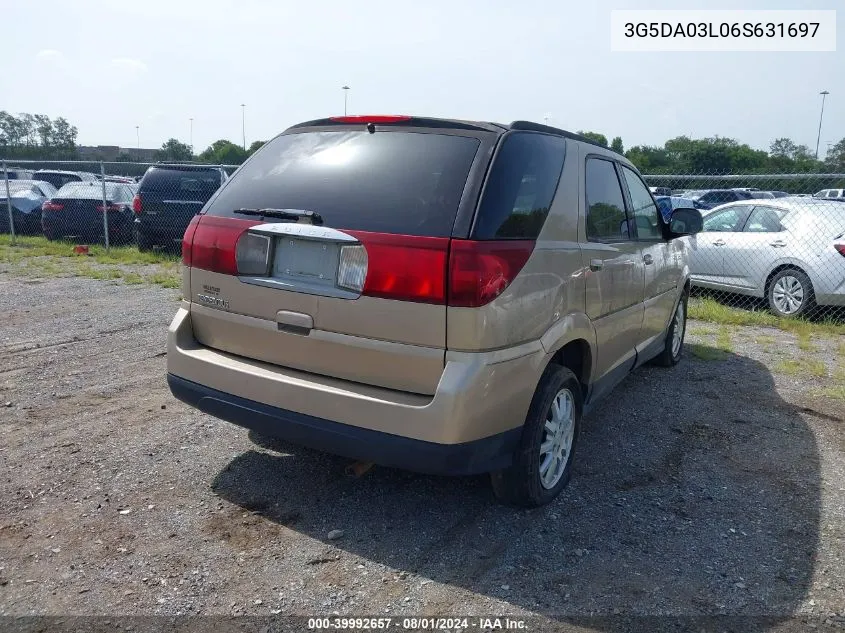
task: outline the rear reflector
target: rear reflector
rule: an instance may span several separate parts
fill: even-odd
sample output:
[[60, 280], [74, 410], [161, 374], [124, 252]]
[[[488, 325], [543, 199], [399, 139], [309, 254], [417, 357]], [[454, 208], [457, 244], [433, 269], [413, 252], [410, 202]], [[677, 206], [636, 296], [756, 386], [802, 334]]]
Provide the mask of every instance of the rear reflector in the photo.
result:
[[[366, 250], [367, 265], [362, 294], [367, 296], [426, 303], [445, 303], [446, 268], [449, 238], [425, 237], [356, 231], [344, 231], [360, 240]], [[348, 280], [353, 274], [351, 261], [348, 272], [344, 271]], [[353, 256], [351, 250], [347, 256], [350, 260]], [[360, 271], [360, 258], [358, 264]]]
[[330, 117], [331, 121], [343, 123], [355, 123], [364, 124], [371, 123], [378, 124], [403, 122], [411, 120], [412, 117], [405, 115], [352, 115], [348, 116]]
[[270, 236], [246, 232], [239, 237], [236, 247], [236, 263], [238, 275], [268, 275], [269, 270]]
[[362, 244], [356, 245], [347, 245], [341, 246], [340, 250], [339, 263], [337, 277], [337, 285], [342, 288], [348, 289], [360, 293], [363, 291], [368, 269], [368, 257], [366, 249]]
[[135, 214], [140, 214], [142, 211], [142, 204], [140, 196], [137, 193], [133, 198], [132, 205], [132, 209]]
[[50, 201], [47, 201], [42, 204], [42, 211], [58, 211], [63, 210], [64, 206], [63, 204], [58, 203]]
[[[198, 215], [194, 217], [183, 238], [183, 262], [193, 267], [230, 275], [238, 275], [237, 248], [239, 239], [250, 227], [262, 223], [257, 221]], [[186, 249], [186, 241], [191, 237], [190, 247]]]
[[182, 260], [184, 265], [188, 267], [192, 267], [192, 250], [193, 238], [200, 220], [201, 216], [195, 215], [191, 220], [183, 236], [182, 245]]
[[534, 242], [529, 240], [507, 241], [477, 241], [452, 239], [449, 262], [449, 287], [448, 306], [478, 307], [491, 302], [503, 292], [524, 266], [533, 251]]

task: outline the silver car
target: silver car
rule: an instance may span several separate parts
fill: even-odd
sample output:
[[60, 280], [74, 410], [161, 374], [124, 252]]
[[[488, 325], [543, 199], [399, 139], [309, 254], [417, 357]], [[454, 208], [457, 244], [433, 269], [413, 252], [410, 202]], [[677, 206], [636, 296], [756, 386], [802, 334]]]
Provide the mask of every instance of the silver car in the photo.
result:
[[791, 197], [761, 201], [753, 200], [735, 202], [717, 207], [705, 213], [703, 231], [697, 235], [689, 238], [691, 279], [693, 285], [766, 299], [772, 312], [782, 316], [796, 316], [804, 313], [814, 305], [845, 306], [845, 256], [838, 246], [845, 232], [845, 204], [821, 200]]

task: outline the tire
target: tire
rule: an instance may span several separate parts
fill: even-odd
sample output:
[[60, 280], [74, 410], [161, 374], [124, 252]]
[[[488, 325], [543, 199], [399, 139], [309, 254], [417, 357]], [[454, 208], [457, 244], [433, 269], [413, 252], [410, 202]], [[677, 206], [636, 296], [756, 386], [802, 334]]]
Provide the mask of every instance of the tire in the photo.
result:
[[136, 229], [135, 232], [135, 237], [136, 241], [139, 251], [145, 252], [153, 250], [153, 243], [149, 236], [143, 232]]
[[[685, 292], [679, 301], [674, 313], [667, 332], [663, 351], [652, 360], [653, 364], [664, 367], [671, 367], [677, 364], [681, 359], [683, 352], [683, 345], [686, 331], [688, 300], [688, 294]], [[680, 327], [679, 336], [675, 336]]]
[[771, 279], [767, 287], [767, 299], [770, 311], [781, 317], [797, 317], [807, 313], [814, 304], [814, 297], [812, 284], [808, 276], [802, 270], [789, 268], [778, 271]]
[[[520, 441], [511, 467], [490, 474], [494, 495], [504, 503], [527, 508], [543, 506], [553, 500], [568, 484], [579, 433], [583, 406], [581, 386], [573, 372], [567, 368], [552, 364], [544, 371], [531, 402]], [[546, 436], [551, 433], [546, 424], [554, 425], [554, 413], [551, 408], [556, 402], [561, 412], [559, 431], [553, 439]], [[556, 468], [554, 450], [558, 447], [566, 453], [565, 457], [561, 454], [561, 465]], [[546, 481], [542, 477], [541, 468], [547, 460], [552, 460]], [[541, 446], [549, 441], [558, 443], [551, 446], [545, 457], [541, 459]], [[566, 411], [572, 412], [567, 417]]]

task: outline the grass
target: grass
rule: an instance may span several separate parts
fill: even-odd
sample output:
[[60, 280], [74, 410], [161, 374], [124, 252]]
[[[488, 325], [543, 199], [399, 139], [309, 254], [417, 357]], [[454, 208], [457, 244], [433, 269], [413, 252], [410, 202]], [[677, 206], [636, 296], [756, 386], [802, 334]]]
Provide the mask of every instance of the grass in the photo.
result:
[[776, 328], [794, 334], [800, 338], [805, 336], [808, 340], [811, 334], [840, 335], [845, 335], [845, 323], [832, 319], [824, 319], [817, 321], [811, 321], [800, 318], [785, 318], [776, 316], [766, 311], [741, 309], [728, 306], [709, 297], [695, 297], [690, 299], [688, 309], [688, 318], [724, 325], [769, 327]]
[[709, 336], [717, 334], [717, 329], [711, 327], [705, 326], [691, 327], [688, 334], [695, 336]]
[[88, 256], [74, 253], [72, 244], [65, 242], [51, 242], [42, 237], [20, 236], [12, 246], [9, 235], [0, 235], [0, 264], [9, 264], [15, 272], [33, 277], [50, 277], [73, 276], [107, 280], [120, 280], [128, 284], [154, 284], [169, 288], [179, 288], [181, 284], [181, 262], [176, 254], [156, 252], [140, 252], [133, 246], [116, 246], [107, 251], [104, 246], [90, 244]]
[[707, 345], [697, 344], [690, 344], [689, 349], [693, 356], [704, 361], [716, 361], [725, 360], [727, 357], [727, 351]]
[[845, 401], [845, 385], [839, 385], [829, 386], [816, 391], [814, 394], [838, 400]]
[[721, 350], [725, 352], [732, 352], [732, 346], [730, 334], [731, 334], [730, 330], [726, 327], [722, 326], [719, 330], [717, 334], [716, 343], [716, 348]]
[[755, 342], [760, 345], [768, 346], [773, 345], [777, 342], [776, 338], [772, 336], [768, 335], [760, 335], [755, 338]]
[[775, 371], [788, 375], [808, 374], [815, 377], [823, 377], [827, 376], [827, 368], [824, 362], [812, 359], [790, 359], [782, 361], [775, 367]]

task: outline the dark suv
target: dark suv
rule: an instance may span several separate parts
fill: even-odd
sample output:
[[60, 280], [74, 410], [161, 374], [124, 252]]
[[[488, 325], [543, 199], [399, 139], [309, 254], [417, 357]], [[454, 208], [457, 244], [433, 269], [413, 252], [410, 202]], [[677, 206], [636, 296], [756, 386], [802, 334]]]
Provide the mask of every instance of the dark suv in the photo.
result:
[[189, 223], [227, 178], [225, 170], [219, 167], [209, 166], [170, 164], [161, 164], [150, 167], [143, 177], [133, 201], [133, 210], [135, 214], [135, 236], [140, 250], [149, 250], [156, 246], [172, 246], [180, 243]]

